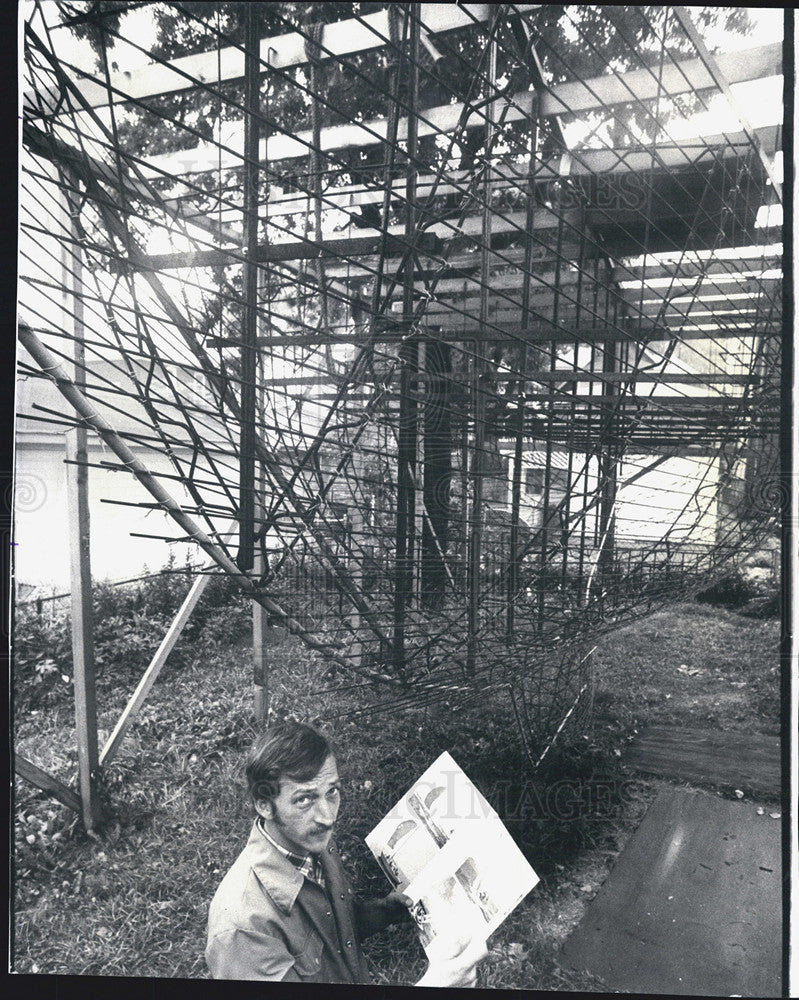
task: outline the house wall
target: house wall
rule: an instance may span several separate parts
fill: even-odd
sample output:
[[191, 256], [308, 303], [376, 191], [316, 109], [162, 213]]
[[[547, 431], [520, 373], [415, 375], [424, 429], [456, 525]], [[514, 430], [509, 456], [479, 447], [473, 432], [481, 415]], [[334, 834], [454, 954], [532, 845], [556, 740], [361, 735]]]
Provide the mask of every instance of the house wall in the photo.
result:
[[[17, 378], [16, 395], [14, 529], [14, 577], [16, 585], [35, 584], [41, 592], [67, 592], [70, 585], [70, 566], [66, 480], [66, 427], [29, 418], [44, 415], [37, 407], [67, 415], [71, 409], [52, 381], [22, 374]], [[197, 546], [180, 543], [169, 545], [161, 540], [133, 537], [133, 532], [174, 537], [181, 534], [181, 528], [164, 512], [104, 502], [111, 499], [128, 503], [152, 502], [152, 498], [130, 472], [89, 467], [90, 547], [93, 578], [119, 580], [140, 575], [144, 569], [159, 570], [173, 551], [177, 565], [184, 565], [188, 555], [195, 564], [202, 556]], [[147, 433], [146, 414], [132, 396], [118, 410], [94, 401], [98, 412], [120, 433]], [[145, 447], [128, 439], [129, 446], [154, 474], [174, 474], [170, 460], [157, 447]], [[114, 453], [105, 446], [94, 431], [88, 430], [89, 463], [119, 463]], [[122, 385], [122, 375], [107, 362], [93, 358], [91, 375], [96, 384]], [[179, 504], [194, 503], [178, 481], [163, 479], [163, 485]], [[37, 366], [20, 345], [17, 357], [35, 370]], [[176, 449], [177, 456], [189, 459], [188, 449]], [[110, 402], [119, 407], [120, 399], [112, 395]], [[217, 431], [211, 426], [210, 443]]]
[[[40, 593], [70, 591], [70, 561], [64, 435], [57, 440], [18, 446], [15, 464], [14, 577], [17, 584], [36, 584]], [[196, 563], [201, 555], [196, 546], [179, 543], [170, 545], [163, 541], [133, 537], [132, 532], [172, 536], [180, 535], [180, 529], [166, 513], [101, 502], [105, 499], [139, 502], [151, 501], [151, 497], [130, 473], [89, 468], [91, 566], [93, 578], [116, 580], [137, 576], [146, 568], [156, 570], [163, 567], [172, 551], [178, 565], [184, 565], [188, 555]], [[148, 452], [147, 465], [156, 474], [172, 471], [168, 459]], [[90, 461], [114, 461], [116, 456], [94, 444], [90, 449]], [[189, 502], [189, 498], [178, 483], [169, 482], [168, 489], [178, 502]]]
[[[702, 457], [670, 457], [628, 485], [624, 483], [652, 464], [656, 456], [633, 456], [623, 462], [618, 473], [619, 486], [615, 508], [615, 533], [619, 544], [636, 540], [657, 541], [667, 535], [671, 541], [710, 544], [715, 543], [717, 520], [718, 461]], [[573, 455], [569, 479], [567, 452], [553, 452], [549, 504], [552, 508], [562, 501], [567, 487], [571, 492], [569, 514], [572, 524], [584, 508], [583, 496], [586, 492], [590, 504], [597, 488], [597, 462], [592, 458], [587, 462], [582, 454]], [[522, 458], [522, 487], [520, 515], [528, 527], [539, 527], [542, 521], [543, 483], [546, 455], [544, 451], [527, 451]], [[591, 539], [595, 530], [598, 504], [585, 510], [586, 538]], [[508, 458], [507, 511], [512, 508], [513, 455]]]

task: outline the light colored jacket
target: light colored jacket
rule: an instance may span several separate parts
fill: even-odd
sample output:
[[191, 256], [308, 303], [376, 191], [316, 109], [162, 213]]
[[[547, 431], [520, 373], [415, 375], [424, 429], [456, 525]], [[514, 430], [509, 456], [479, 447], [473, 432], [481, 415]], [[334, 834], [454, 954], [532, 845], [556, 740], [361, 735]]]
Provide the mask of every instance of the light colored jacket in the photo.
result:
[[206, 960], [212, 976], [217, 979], [270, 980], [347, 983], [369, 983], [369, 975], [360, 946], [360, 938], [390, 923], [390, 916], [379, 903], [356, 900], [342, 867], [338, 851], [332, 840], [320, 858], [327, 891], [303, 876], [286, 857], [274, 848], [255, 823], [248, 842], [216, 891], [209, 910]]

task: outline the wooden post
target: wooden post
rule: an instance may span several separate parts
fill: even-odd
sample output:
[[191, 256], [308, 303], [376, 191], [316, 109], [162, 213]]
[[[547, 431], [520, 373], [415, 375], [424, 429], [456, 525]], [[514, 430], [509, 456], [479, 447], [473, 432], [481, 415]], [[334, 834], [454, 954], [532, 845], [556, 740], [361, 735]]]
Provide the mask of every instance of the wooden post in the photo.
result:
[[[472, 463], [473, 499], [469, 538], [468, 571], [467, 671], [472, 675], [476, 669], [478, 642], [482, 552], [483, 488], [485, 440], [485, 396], [487, 385], [481, 353], [482, 347], [475, 341], [472, 368], [471, 398], [474, 421], [474, 449]], [[488, 332], [488, 294], [490, 282], [489, 254], [491, 245], [493, 180], [491, 162], [495, 128], [495, 100], [488, 103], [484, 144], [485, 167], [483, 190], [480, 309], [479, 326], [483, 336]], [[489, 45], [489, 64], [487, 72], [487, 90], [494, 87], [497, 68], [497, 50], [496, 25], [492, 24]]]
[[[349, 547], [350, 555], [350, 571], [353, 582], [359, 589], [363, 587], [366, 527], [362, 509], [356, 504], [351, 508], [349, 520], [350, 543]], [[360, 667], [363, 662], [363, 646], [360, 635], [361, 623], [361, 617], [357, 608], [353, 608], [350, 617], [350, 625], [353, 631], [353, 639], [349, 657], [355, 666]], [[357, 474], [360, 470], [356, 467], [356, 479], [361, 478]]]
[[[83, 823], [87, 830], [94, 830], [101, 818], [97, 780], [99, 772], [91, 575], [90, 562], [90, 529], [87, 431], [85, 427], [77, 427], [66, 432], [66, 474], [70, 554], [72, 646], [79, 790]], [[77, 203], [77, 178], [72, 172], [62, 172], [62, 181], [65, 187], [70, 243], [62, 246], [62, 270], [66, 309], [72, 314], [74, 383], [82, 390], [85, 386], [85, 359], [82, 284], [82, 263]]]
[[[270, 628], [268, 611], [254, 599], [252, 606], [253, 660], [253, 713], [256, 723], [263, 724], [267, 721], [269, 704], [269, 672], [267, 636]], [[263, 464], [259, 462], [256, 466], [255, 488], [258, 499], [257, 509], [261, 510], [264, 491], [265, 477]], [[267, 568], [260, 544], [256, 544], [253, 561], [253, 571], [256, 578], [260, 578]], [[263, 417], [263, 384], [259, 366], [259, 411]]]
[[[617, 486], [617, 473], [618, 455], [616, 433], [617, 422], [614, 418], [609, 407], [603, 407], [602, 431], [604, 440], [600, 439], [599, 464], [599, 485], [600, 493], [599, 528], [600, 550], [598, 556], [598, 570], [603, 593], [613, 584], [613, 576], [615, 557], [615, 510]], [[615, 348], [615, 344], [606, 342], [604, 346], [603, 359], [603, 371], [611, 373], [617, 370]], [[617, 398], [618, 390], [615, 385], [605, 381], [602, 387], [602, 398], [610, 403]], [[604, 595], [602, 601], [604, 607]]]
[[423, 488], [424, 508], [427, 513], [421, 532], [421, 598], [424, 605], [430, 607], [440, 606], [445, 596], [447, 576], [445, 560], [449, 544], [450, 526], [450, 509], [449, 496], [452, 473], [451, 415], [449, 397], [451, 375], [450, 346], [429, 339], [425, 346], [425, 368], [428, 374], [423, 421]]
[[[269, 628], [267, 611], [257, 602], [253, 600], [252, 605], [253, 650], [253, 712], [256, 722], [260, 724], [266, 722], [268, 714], [269, 700], [269, 678], [267, 633]], [[263, 557], [260, 552], [256, 551], [254, 559], [256, 571], [262, 571]]]
[[483, 374], [474, 360], [473, 366], [471, 395], [474, 419], [474, 448], [472, 458], [472, 504], [469, 531], [468, 563], [467, 568], [468, 580], [467, 669], [470, 674], [474, 674], [477, 665], [481, 571], [482, 541], [482, 512], [485, 439], [485, 399], [486, 385]]

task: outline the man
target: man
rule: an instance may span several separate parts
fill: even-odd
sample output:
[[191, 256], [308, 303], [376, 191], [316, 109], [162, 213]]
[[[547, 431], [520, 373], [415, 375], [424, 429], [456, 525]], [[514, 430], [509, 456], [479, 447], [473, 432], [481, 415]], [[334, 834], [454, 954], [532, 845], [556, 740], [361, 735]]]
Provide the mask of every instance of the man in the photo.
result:
[[[294, 721], [275, 724], [250, 748], [245, 773], [257, 816], [247, 845], [221, 883], [210, 905], [206, 959], [213, 978], [341, 983], [369, 983], [369, 975], [359, 943], [366, 937], [408, 915], [402, 897], [394, 891], [381, 900], [363, 901], [353, 895], [332, 836], [340, 805], [340, 786], [336, 761], [326, 737], [309, 726]], [[486, 956], [485, 942], [477, 942], [454, 959], [430, 967], [417, 985], [474, 985], [476, 963]]]

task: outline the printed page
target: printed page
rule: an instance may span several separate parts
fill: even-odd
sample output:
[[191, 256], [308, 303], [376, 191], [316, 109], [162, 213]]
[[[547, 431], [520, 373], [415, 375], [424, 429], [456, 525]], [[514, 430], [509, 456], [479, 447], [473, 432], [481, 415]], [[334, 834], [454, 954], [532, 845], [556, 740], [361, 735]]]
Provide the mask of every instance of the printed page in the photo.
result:
[[393, 886], [413, 899], [412, 915], [417, 923], [422, 944], [429, 957], [454, 954], [475, 935], [489, 936], [539, 880], [494, 810], [446, 751], [435, 761], [367, 837], [365, 841]]
[[458, 831], [425, 868], [404, 890], [412, 901], [411, 914], [416, 921], [423, 947], [431, 960], [456, 954], [475, 937], [487, 938], [538, 882], [538, 877], [499, 820], [495, 819]]
[[455, 831], [490, 817], [497, 818], [497, 814], [448, 753], [444, 751], [365, 839], [367, 844], [394, 887], [402, 890], [425, 866], [448, 841]]

